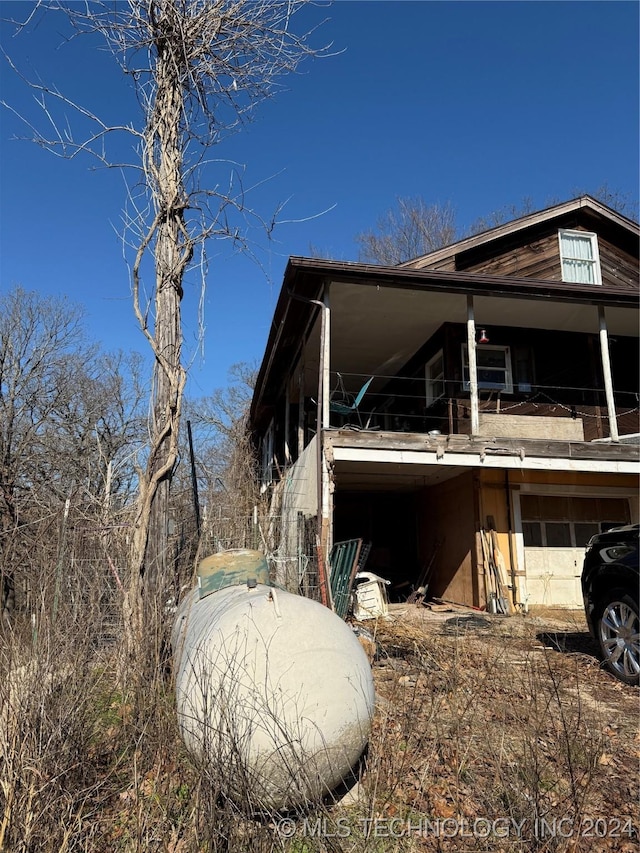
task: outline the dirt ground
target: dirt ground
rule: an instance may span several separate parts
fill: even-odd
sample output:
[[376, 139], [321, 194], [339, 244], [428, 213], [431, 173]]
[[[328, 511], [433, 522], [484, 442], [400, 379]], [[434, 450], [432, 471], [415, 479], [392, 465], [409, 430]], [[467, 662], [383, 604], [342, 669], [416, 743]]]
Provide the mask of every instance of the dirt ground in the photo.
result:
[[384, 849], [460, 850], [637, 851], [640, 825], [640, 690], [623, 685], [600, 666], [595, 643], [589, 635], [583, 612], [539, 608], [525, 615], [493, 615], [465, 608], [403, 604], [389, 606], [389, 618], [363, 623], [377, 641], [373, 668], [378, 700], [369, 768], [363, 779], [364, 790], [375, 780], [375, 816], [386, 828], [395, 819], [410, 820], [411, 846], [388, 846]]

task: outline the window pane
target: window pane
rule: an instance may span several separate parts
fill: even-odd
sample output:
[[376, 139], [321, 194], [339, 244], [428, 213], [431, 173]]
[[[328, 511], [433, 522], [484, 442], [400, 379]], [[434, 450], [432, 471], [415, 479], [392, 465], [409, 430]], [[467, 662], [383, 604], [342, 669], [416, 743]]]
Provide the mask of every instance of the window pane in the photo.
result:
[[430, 378], [436, 379], [443, 375], [443, 358], [441, 354], [435, 361], [428, 366], [428, 374]]
[[523, 519], [538, 519], [542, 517], [540, 506], [539, 496], [537, 495], [522, 494], [520, 498], [521, 510]]
[[590, 283], [595, 283], [595, 278], [594, 265], [592, 261], [587, 261], [569, 260], [565, 259], [563, 264], [565, 280], [569, 282]]
[[478, 347], [476, 351], [476, 362], [478, 367], [499, 367], [503, 369], [505, 368], [505, 358], [506, 354], [504, 350], [490, 350], [483, 347]]
[[482, 370], [478, 370], [478, 387], [487, 389], [492, 388], [502, 389], [506, 387], [505, 371], [481, 369]]
[[570, 508], [571, 518], [577, 521], [584, 522], [594, 522], [598, 520], [606, 514], [598, 512], [597, 498], [570, 497]]
[[541, 517], [547, 519], [555, 521], [558, 520], [567, 520], [571, 519], [570, 498], [565, 496], [540, 495]]
[[591, 523], [576, 522], [574, 526], [575, 540], [576, 547], [585, 547], [590, 538], [600, 532], [599, 524], [595, 522]]
[[443, 396], [445, 392], [444, 387], [444, 382], [440, 380], [435, 382], [429, 381], [427, 383], [427, 404], [429, 405], [439, 398]]
[[629, 505], [627, 499], [615, 498], [600, 498], [598, 501], [598, 514], [595, 518], [617, 519], [621, 525], [629, 522]]
[[542, 543], [541, 526], [539, 522], [523, 522], [523, 538], [525, 546], [541, 547]]
[[546, 530], [547, 547], [571, 547], [570, 523], [547, 522], [545, 526]]
[[562, 255], [567, 259], [593, 260], [593, 245], [591, 237], [577, 234], [572, 234], [564, 233], [562, 236]]

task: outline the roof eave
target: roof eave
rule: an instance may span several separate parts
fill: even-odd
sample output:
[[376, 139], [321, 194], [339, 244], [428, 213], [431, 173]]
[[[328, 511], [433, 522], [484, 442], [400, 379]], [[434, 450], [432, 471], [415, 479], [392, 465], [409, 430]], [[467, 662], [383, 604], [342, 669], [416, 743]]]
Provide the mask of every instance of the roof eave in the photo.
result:
[[334, 261], [292, 256], [288, 263], [281, 296], [291, 295], [304, 283], [308, 284], [311, 279], [357, 283], [374, 286], [410, 288], [467, 293], [532, 296], [544, 293], [557, 300], [572, 300], [578, 298], [593, 304], [630, 306], [638, 302], [638, 293], [625, 288], [603, 288], [599, 285], [569, 283], [555, 280], [524, 278], [460, 271], [449, 271], [380, 266], [355, 262]]

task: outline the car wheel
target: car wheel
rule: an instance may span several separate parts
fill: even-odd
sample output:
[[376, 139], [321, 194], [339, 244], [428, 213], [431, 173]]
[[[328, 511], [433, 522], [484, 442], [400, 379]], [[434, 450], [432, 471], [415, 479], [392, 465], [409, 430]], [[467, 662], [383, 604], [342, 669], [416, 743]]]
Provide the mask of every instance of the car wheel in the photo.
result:
[[638, 605], [632, 598], [621, 590], [615, 590], [610, 593], [602, 604], [596, 623], [597, 636], [605, 665], [619, 680], [631, 685], [638, 685], [640, 681], [640, 645]]

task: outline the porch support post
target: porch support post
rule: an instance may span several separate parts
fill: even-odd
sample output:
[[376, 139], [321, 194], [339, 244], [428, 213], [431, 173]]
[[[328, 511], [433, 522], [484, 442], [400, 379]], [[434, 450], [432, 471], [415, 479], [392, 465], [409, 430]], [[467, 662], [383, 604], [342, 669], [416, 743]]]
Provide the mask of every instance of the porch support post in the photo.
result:
[[609, 349], [609, 345], [604, 306], [598, 306], [599, 331], [602, 365], [605, 390], [609, 420], [610, 439], [613, 441], [618, 441], [619, 437], [616, 413]]
[[471, 434], [476, 436], [479, 432], [479, 419], [478, 396], [477, 372], [476, 349], [476, 337], [474, 313], [474, 303], [472, 295], [467, 295], [467, 334], [468, 356], [470, 395], [471, 419]]
[[290, 389], [291, 381], [290, 377], [287, 381], [285, 389], [285, 408], [284, 439], [284, 454], [285, 464], [290, 466], [292, 459], [291, 450], [289, 442], [290, 428]]
[[324, 444], [324, 432], [329, 426], [330, 375], [330, 304], [329, 283], [325, 283], [322, 298], [319, 367], [318, 414], [318, 427], [316, 436], [317, 446], [318, 508], [318, 532], [327, 567], [331, 543], [331, 508], [330, 504], [331, 500], [329, 473]]
[[302, 359], [298, 365], [297, 375], [298, 395], [298, 413], [297, 436], [297, 446], [296, 457], [299, 457], [304, 447], [304, 428], [305, 424], [304, 420], [305, 414], [304, 383], [304, 359]]
[[320, 366], [322, 391], [320, 397], [322, 405], [321, 413], [322, 421], [322, 429], [328, 429], [330, 421], [330, 339], [331, 335], [330, 324], [330, 312], [329, 287], [327, 283], [324, 288], [323, 299], [322, 321], [321, 332], [321, 343]]

